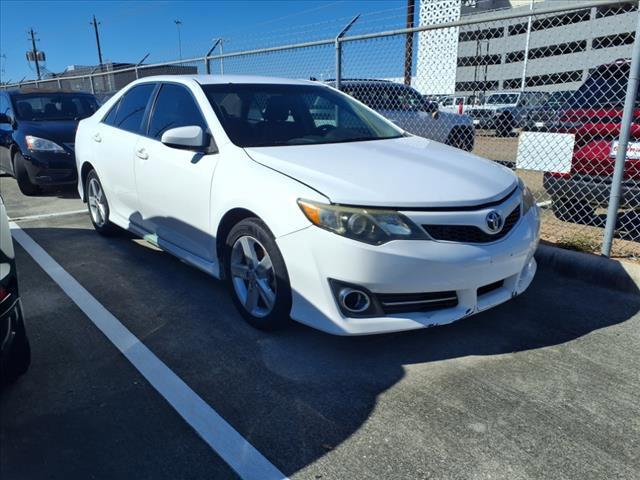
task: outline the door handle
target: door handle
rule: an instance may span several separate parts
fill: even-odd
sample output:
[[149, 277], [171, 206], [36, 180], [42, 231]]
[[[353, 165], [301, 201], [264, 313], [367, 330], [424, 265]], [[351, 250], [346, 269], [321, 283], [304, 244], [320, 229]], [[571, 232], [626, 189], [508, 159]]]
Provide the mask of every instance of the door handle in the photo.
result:
[[97, 142], [101, 142], [101, 136], [99, 132], [96, 132], [93, 136], [93, 140]]
[[145, 149], [144, 148], [140, 148], [136, 150], [136, 156], [141, 159], [145, 160], [148, 159], [148, 155]]

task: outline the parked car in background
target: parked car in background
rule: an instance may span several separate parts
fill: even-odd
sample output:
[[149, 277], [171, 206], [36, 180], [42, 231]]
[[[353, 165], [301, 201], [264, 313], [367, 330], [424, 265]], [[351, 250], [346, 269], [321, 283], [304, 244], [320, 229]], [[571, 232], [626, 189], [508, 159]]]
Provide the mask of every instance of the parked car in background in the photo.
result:
[[74, 139], [78, 121], [91, 115], [98, 109], [98, 103], [93, 95], [86, 93], [37, 89], [14, 89], [0, 92], [0, 170], [10, 174], [15, 177], [22, 193], [26, 195], [37, 195], [43, 186], [75, 184], [77, 180], [74, 152]]
[[8, 382], [25, 373], [30, 365], [30, 347], [25, 328], [22, 308], [19, 294], [14, 249], [8, 220], [2, 197], [0, 195], [0, 378], [2, 383]]
[[383, 80], [346, 80], [341, 82], [341, 91], [350, 95], [384, 116], [408, 132], [426, 138], [459, 148], [466, 151], [472, 151], [475, 140], [475, 131], [471, 118], [465, 115], [461, 115], [440, 111], [437, 103], [428, 102], [413, 88], [405, 85]]
[[333, 334], [352, 335], [408, 330], [449, 323], [508, 301], [528, 288], [537, 267], [533, 256], [538, 242], [539, 212], [531, 193], [509, 169], [466, 152], [404, 132], [382, 116], [347, 95], [319, 82], [259, 77], [182, 75], [144, 78], [134, 82], [110, 99], [91, 117], [80, 122], [76, 138], [79, 192], [87, 204], [96, 232], [107, 235], [118, 226], [127, 229], [227, 283], [235, 305], [246, 320], [256, 328], [271, 329], [285, 325], [289, 317]]
[[569, 107], [574, 91], [557, 91], [550, 94], [546, 101], [540, 105], [529, 108], [526, 112], [523, 129], [529, 131], [556, 131], [559, 127], [559, 117], [561, 113]]
[[[545, 172], [543, 182], [544, 187], [551, 197], [553, 210], [558, 219], [586, 223], [593, 220], [595, 207], [608, 205], [620, 130], [630, 69], [630, 60], [619, 60], [613, 63], [602, 65], [595, 69], [586, 81], [571, 97], [570, 105], [559, 117], [559, 132], [575, 134], [575, 142], [570, 173]], [[636, 96], [622, 189], [621, 208], [640, 209], [640, 89]]]
[[524, 126], [527, 116], [527, 111], [540, 105], [545, 102], [549, 94], [546, 92], [501, 92], [487, 95], [483, 105], [468, 109], [467, 113], [473, 118], [473, 122], [476, 128], [485, 129], [494, 129], [497, 136], [507, 136], [511, 135]]
[[473, 95], [467, 96], [450, 96], [444, 97], [438, 102], [442, 110], [444, 110], [455, 113], [466, 113], [468, 109], [482, 104], [477, 96]]

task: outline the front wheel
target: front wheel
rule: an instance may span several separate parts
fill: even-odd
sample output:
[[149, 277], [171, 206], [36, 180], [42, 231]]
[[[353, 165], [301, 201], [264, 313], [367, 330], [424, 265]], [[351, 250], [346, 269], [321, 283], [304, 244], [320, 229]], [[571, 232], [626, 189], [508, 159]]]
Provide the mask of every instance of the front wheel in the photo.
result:
[[38, 195], [42, 191], [40, 186], [37, 185], [32, 182], [28, 174], [25, 164], [25, 159], [20, 153], [16, 153], [13, 158], [13, 167], [17, 183], [21, 193], [27, 196], [31, 196]]
[[224, 274], [235, 305], [246, 321], [254, 327], [263, 330], [275, 330], [288, 324], [291, 307], [291, 290], [287, 270], [282, 256], [268, 227], [257, 218], [247, 218], [234, 226], [227, 236], [224, 248]]
[[16, 327], [15, 336], [10, 346], [10, 350], [2, 363], [1, 374], [1, 383], [10, 383], [25, 373], [28, 369], [31, 362], [31, 350], [22, 318], [20, 319]]
[[85, 194], [87, 199], [87, 203], [91, 221], [95, 229], [99, 234], [107, 236], [112, 235], [116, 230], [116, 226], [110, 222], [109, 217], [110, 211], [108, 202], [101, 183], [95, 170], [91, 170], [87, 176], [85, 183]]

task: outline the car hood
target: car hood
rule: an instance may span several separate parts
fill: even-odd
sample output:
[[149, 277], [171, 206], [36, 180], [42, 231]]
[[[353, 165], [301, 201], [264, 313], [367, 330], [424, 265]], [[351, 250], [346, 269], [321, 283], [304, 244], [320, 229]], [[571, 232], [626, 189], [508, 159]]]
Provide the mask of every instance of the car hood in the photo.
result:
[[19, 121], [19, 130], [25, 135], [32, 135], [59, 143], [73, 143], [75, 138], [78, 122], [73, 120], [47, 121], [24, 121]]
[[413, 136], [394, 139], [359, 142], [300, 146], [257, 147], [245, 149], [249, 156], [259, 163], [300, 181], [328, 197], [331, 202], [348, 205], [416, 208], [414, 207], [472, 206], [498, 200], [511, 191], [517, 184], [516, 176], [508, 169], [493, 162], [448, 146], [422, 138]]

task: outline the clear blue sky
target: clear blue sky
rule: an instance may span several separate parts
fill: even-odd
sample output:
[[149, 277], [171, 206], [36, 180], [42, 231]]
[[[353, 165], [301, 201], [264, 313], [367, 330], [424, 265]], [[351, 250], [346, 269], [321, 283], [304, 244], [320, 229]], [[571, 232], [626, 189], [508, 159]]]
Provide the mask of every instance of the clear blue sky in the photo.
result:
[[402, 26], [405, 18], [406, 0], [288, 0], [192, 1], [19, 1], [3, 0], [0, 4], [0, 55], [3, 81], [35, 77], [33, 66], [29, 67], [24, 54], [30, 47], [27, 32], [31, 27], [37, 32], [38, 48], [47, 54], [46, 68], [53, 72], [59, 72], [69, 65], [97, 65], [97, 55], [93, 30], [89, 23], [93, 14], [99, 19], [103, 59], [118, 62], [138, 62], [146, 53], [150, 53], [147, 63], [178, 58], [178, 35], [174, 19], [181, 19], [182, 57], [187, 58], [204, 54], [213, 39], [221, 36], [227, 39], [224, 51], [230, 51], [331, 37], [354, 15], [363, 14], [352, 33], [359, 33]]

